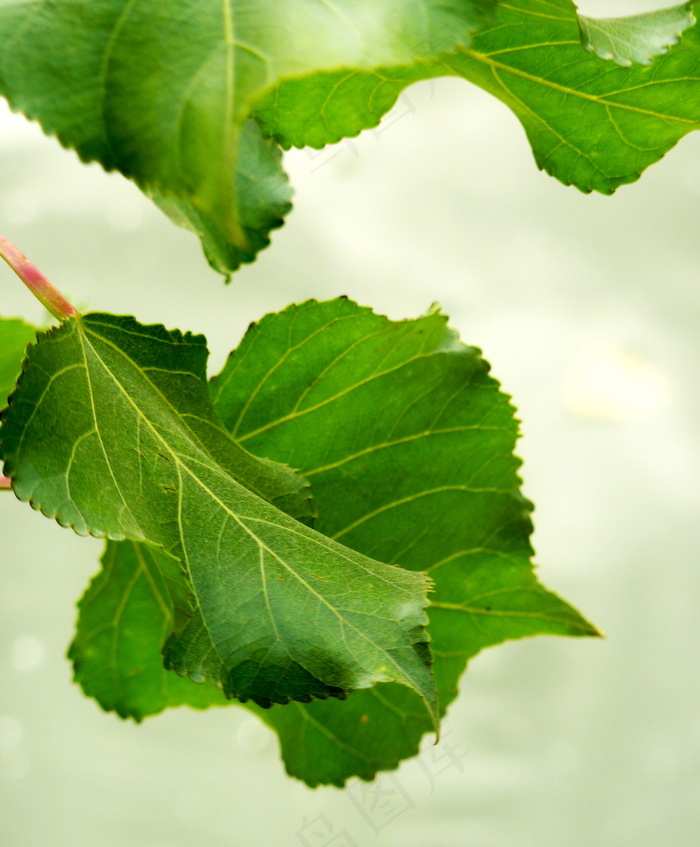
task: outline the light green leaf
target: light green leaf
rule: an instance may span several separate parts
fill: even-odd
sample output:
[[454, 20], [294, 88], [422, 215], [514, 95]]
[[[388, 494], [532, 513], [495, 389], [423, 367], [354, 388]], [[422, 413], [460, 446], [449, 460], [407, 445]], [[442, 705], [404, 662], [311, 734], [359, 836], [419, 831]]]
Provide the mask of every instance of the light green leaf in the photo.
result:
[[696, 23], [692, 3], [685, 4], [644, 14], [622, 18], [594, 19], [579, 15], [579, 22], [582, 43], [585, 48], [603, 59], [612, 60], [624, 67], [628, 67], [634, 63], [650, 65], [654, 58], [667, 53], [672, 46], [678, 44], [684, 31]]
[[[566, 184], [572, 184], [583, 191], [610, 194], [621, 185], [635, 181], [647, 167], [660, 160], [684, 135], [700, 127], [700, 24], [685, 31], [681, 42], [667, 53], [656, 58], [651, 67], [620, 67], [582, 50], [578, 16], [572, 0], [511, 0], [498, 6], [493, 24], [478, 30], [468, 46], [430, 62], [409, 68], [346, 72], [286, 81], [259, 103], [256, 114], [266, 132], [274, 133], [283, 146], [320, 146], [376, 125], [406, 86], [420, 79], [456, 74], [495, 95], [513, 110], [525, 129], [539, 167]], [[636, 39], [634, 51], [658, 54], [666, 35], [653, 39], [654, 27], [645, 26], [645, 37]], [[615, 42], [615, 56], [625, 58], [619, 36]], [[667, 17], [681, 19], [678, 10]], [[594, 44], [602, 46], [600, 31]], [[616, 24], [618, 37], [624, 24]], [[603, 22], [604, 32], [614, 32]]]
[[[207, 251], [218, 265], [224, 255], [230, 271], [266, 242], [270, 219], [278, 221], [275, 210], [264, 211], [261, 227], [251, 226], [248, 212], [266, 198], [246, 199], [241, 184], [248, 174], [239, 163], [242, 129], [257, 99], [286, 79], [344, 68], [359, 69], [415, 65], [465, 43], [496, 0], [381, 0], [373, 3], [349, 0], [320, 3], [315, 0], [257, 0], [197, 0], [185, 4], [173, 0], [58, 0], [50, 3], [0, 2], [0, 90], [15, 108], [40, 121], [45, 130], [88, 161], [98, 160], [108, 169], [117, 169], [171, 205], [185, 204], [189, 209], [180, 211], [196, 231], [207, 230]], [[263, 168], [252, 173], [253, 182], [267, 181], [270, 165], [262, 151]], [[279, 207], [279, 191], [275, 192], [274, 207]]]
[[[252, 261], [289, 209], [289, 193], [276, 142], [261, 137], [259, 126], [283, 146], [322, 146], [376, 125], [406, 85], [435, 76], [457, 75], [486, 89], [511, 107], [525, 127], [539, 165], [566, 184], [607, 193], [635, 179], [700, 122], [700, 37], [690, 5], [632, 18], [602, 21], [579, 17], [572, 0], [513, 0], [494, 9], [496, 0], [407, 0], [373, 3], [362, 0], [259, 2], [200, 0], [185, 7], [171, 0], [56, 0], [48, 5], [23, 0], [0, 3], [0, 90], [15, 108], [34, 118], [87, 161], [95, 160], [132, 178], [177, 222], [199, 234], [212, 266], [227, 275], [242, 262]], [[611, 67], [602, 55], [624, 65], [657, 56], [652, 67]], [[684, 31], [683, 40], [662, 56]]]
[[623, 184], [635, 181], [647, 167], [657, 161], [687, 133], [700, 127], [700, 35], [697, 25], [685, 33], [683, 41], [666, 55], [656, 59], [651, 67], [620, 67], [581, 50], [576, 12], [570, 0], [513, 0], [500, 8], [494, 28], [482, 31], [469, 48], [446, 59], [446, 64], [454, 71], [484, 88], [507, 104], [519, 118], [530, 140], [538, 166], [567, 184], [608, 194]]
[[0, 318], [0, 409], [4, 408], [8, 397], [13, 390], [21, 369], [21, 364], [28, 346], [35, 338], [36, 328], [19, 319]]
[[264, 95], [256, 105], [254, 114], [264, 133], [273, 135], [284, 148], [309, 146], [319, 148], [359, 134], [363, 130], [377, 126], [383, 117], [394, 105], [401, 92], [412, 83], [435, 77], [452, 75], [452, 71], [440, 63], [423, 62], [417, 65], [395, 68], [387, 67], [366, 71], [347, 69], [332, 71], [281, 81], [278, 87]]
[[162, 548], [169, 557], [162, 574], [174, 604], [174, 631], [165, 648], [165, 665], [197, 681], [210, 679], [229, 696], [263, 705], [341, 695], [389, 679], [416, 688], [434, 717], [435, 691], [429, 669], [425, 612], [428, 578], [376, 562], [323, 536], [274, 507], [271, 502], [299, 513], [308, 497], [303, 481], [287, 468], [252, 456], [230, 439], [213, 411], [204, 378], [207, 353], [204, 338], [139, 324], [131, 318], [94, 314], [68, 319], [60, 328], [41, 335], [38, 344], [30, 348], [23, 375], [2, 420], [0, 451], [17, 496], [76, 532], [146, 542]]
[[[320, 531], [345, 540], [357, 549], [413, 569], [430, 569], [437, 587], [430, 610], [434, 670], [443, 710], [456, 695], [458, 680], [468, 659], [482, 648], [508, 639], [537, 634], [588, 635], [597, 633], [576, 611], [536, 582], [531, 563], [529, 504], [518, 494], [517, 461], [512, 452], [517, 430], [512, 409], [475, 349], [462, 345], [437, 312], [415, 321], [393, 322], [343, 299], [325, 303], [310, 302], [267, 317], [251, 329], [218, 378], [212, 380], [212, 396], [229, 429], [260, 455], [297, 461], [313, 481]], [[419, 698], [402, 685], [384, 684], [351, 694], [347, 700], [288, 705], [265, 711], [252, 707], [279, 734], [288, 771], [312, 784], [341, 783], [353, 774], [368, 778], [417, 752], [421, 736], [432, 729]], [[134, 665], [168, 685], [158, 652], [152, 645], [135, 654], [130, 666], [111, 662], [106, 648], [94, 657], [95, 673], [106, 665], [122, 677]], [[129, 618], [133, 641], [159, 619], [167, 629], [168, 614], [153, 591], [139, 594], [139, 607]], [[184, 702], [179, 698], [143, 696], [133, 689], [129, 714], [144, 715]], [[112, 574], [122, 560], [124, 583], [132, 572], [133, 551], [122, 543], [107, 553]], [[112, 618], [108, 608], [95, 606], [91, 622], [82, 607], [76, 642], [98, 621]], [[120, 584], [113, 585], [114, 603], [122, 596]]]

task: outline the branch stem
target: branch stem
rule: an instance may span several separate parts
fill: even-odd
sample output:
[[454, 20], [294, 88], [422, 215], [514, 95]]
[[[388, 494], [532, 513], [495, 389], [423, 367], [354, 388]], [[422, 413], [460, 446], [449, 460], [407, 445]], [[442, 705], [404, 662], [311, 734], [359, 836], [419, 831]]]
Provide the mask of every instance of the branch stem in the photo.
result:
[[5, 490], [11, 490], [11, 480], [7, 477], [0, 474], [0, 491]]
[[10, 266], [29, 289], [54, 317], [62, 320], [79, 314], [69, 301], [61, 294], [36, 266], [31, 263], [14, 245], [0, 235], [0, 257]]

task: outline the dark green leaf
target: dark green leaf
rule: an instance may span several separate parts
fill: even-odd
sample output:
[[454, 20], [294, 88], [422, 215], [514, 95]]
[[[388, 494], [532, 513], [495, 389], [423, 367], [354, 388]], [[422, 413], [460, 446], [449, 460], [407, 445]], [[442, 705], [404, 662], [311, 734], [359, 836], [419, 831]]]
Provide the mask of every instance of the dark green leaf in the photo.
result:
[[[453, 700], [467, 660], [483, 648], [509, 639], [538, 634], [592, 635], [597, 633], [574, 609], [538, 584], [532, 566], [530, 504], [519, 495], [518, 460], [513, 453], [517, 430], [513, 410], [476, 349], [463, 345], [436, 311], [416, 321], [393, 322], [342, 299], [328, 303], [307, 303], [267, 317], [251, 330], [211, 386], [216, 407], [229, 430], [252, 452], [294, 464], [311, 481], [318, 510], [318, 530], [360, 551], [407, 568], [428, 571], [436, 584], [429, 611], [435, 677], [442, 710]], [[288, 771], [310, 783], [341, 783], [353, 774], [367, 779], [417, 752], [421, 736], [430, 729], [418, 698], [394, 685], [380, 685], [369, 691], [357, 692], [342, 703], [316, 703], [272, 710], [261, 717], [279, 732]]]
[[174, 607], [174, 631], [165, 649], [165, 665], [197, 681], [208, 679], [221, 686], [228, 697], [251, 699], [261, 705], [337, 695], [392, 679], [417, 689], [433, 716], [436, 706], [425, 631], [426, 577], [373, 561], [317, 533], [270, 504], [275, 503], [299, 514], [308, 498], [303, 481], [286, 467], [253, 457], [229, 438], [213, 411], [205, 382], [206, 346], [203, 338], [138, 324], [132, 319], [95, 314], [68, 319], [61, 327], [40, 336], [39, 344], [30, 348], [21, 380], [3, 419], [1, 450], [16, 495], [79, 533], [150, 542], [169, 554], [163, 573]]
[[163, 668], [161, 650], [173, 627], [173, 611], [170, 593], [162, 575], [170, 565], [163, 552], [142, 543], [108, 541], [101, 569], [79, 603], [80, 616], [76, 636], [69, 650], [69, 658], [73, 659], [75, 677], [87, 695], [95, 697], [103, 708], [137, 720], [171, 706], [185, 704], [198, 708], [228, 703], [220, 689], [210, 683], [198, 685]]
[[622, 18], [602, 19], [594, 19], [578, 15], [582, 41], [585, 48], [603, 59], [610, 59], [627, 68], [634, 63], [650, 65], [655, 57], [662, 55], [679, 42], [683, 32], [696, 22], [692, 3], [685, 4], [644, 14]]
[[28, 346], [35, 338], [36, 328], [19, 319], [0, 318], [0, 409], [5, 407], [7, 398], [13, 390], [21, 369], [21, 364]]
[[[536, 581], [531, 564], [529, 504], [518, 494], [517, 460], [512, 454], [517, 429], [510, 405], [475, 349], [462, 346], [437, 312], [415, 321], [392, 322], [345, 299], [324, 303], [307, 303], [267, 317], [250, 330], [220, 376], [212, 381], [212, 396], [229, 429], [259, 454], [298, 462], [312, 479], [322, 532], [347, 540], [355, 548], [413, 569], [430, 569], [437, 586], [430, 612], [435, 675], [443, 710], [456, 695], [458, 679], [468, 659], [484, 647], [512, 638], [541, 633], [579, 635], [597, 632], [580, 615]], [[384, 684], [351, 695], [347, 700], [296, 704], [256, 712], [279, 733], [288, 771], [310, 783], [341, 783], [352, 774], [367, 778], [416, 753], [421, 736], [431, 728], [420, 699], [403, 686]], [[182, 698], [142, 698], [134, 690], [130, 714], [148, 714], [182, 702]], [[167, 622], [152, 591], [133, 620], [146, 631], [150, 618]], [[132, 660], [158, 678], [168, 676], [152, 646]], [[133, 553], [123, 544], [124, 557], [122, 582], [129, 578]], [[91, 626], [82, 611], [78, 632]], [[123, 553], [115, 549], [111, 567], [116, 568]], [[109, 664], [109, 654], [101, 652], [101, 664]]]

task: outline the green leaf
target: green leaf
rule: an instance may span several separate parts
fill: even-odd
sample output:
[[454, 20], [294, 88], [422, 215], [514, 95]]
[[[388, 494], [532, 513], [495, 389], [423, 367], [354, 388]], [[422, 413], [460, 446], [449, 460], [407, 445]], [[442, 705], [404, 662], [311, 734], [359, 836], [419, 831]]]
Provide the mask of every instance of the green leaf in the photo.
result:
[[696, 23], [692, 3], [685, 4], [644, 14], [622, 18], [602, 19], [594, 19], [578, 15], [582, 43], [585, 48], [603, 59], [612, 60], [625, 68], [635, 63], [649, 66], [654, 58], [667, 53], [670, 48], [679, 42], [684, 31]]
[[[596, 22], [595, 36], [589, 18], [581, 24], [572, 0], [514, 0], [498, 6], [493, 24], [479, 29], [468, 46], [434, 61], [407, 68], [384, 68], [373, 71], [340, 72], [286, 81], [259, 103], [256, 114], [266, 132], [274, 133], [283, 146], [320, 146], [377, 124], [406, 86], [421, 79], [454, 74], [485, 89], [508, 105], [523, 124], [539, 167], [566, 184], [572, 184], [585, 192], [612, 193], [618, 186], [635, 181], [647, 167], [661, 159], [684, 135], [700, 127], [700, 24], [686, 30], [680, 43], [664, 56], [662, 47], [672, 41], [668, 33], [689, 25], [692, 15], [691, 6], [631, 19], [631, 23]], [[603, 36], [615, 39], [607, 46], [617, 60], [643, 60], [643, 55], [658, 55], [651, 67], [613, 67], [610, 62], [582, 50], [580, 25], [589, 34], [596, 49], [603, 50]], [[638, 33], [633, 45], [624, 48], [622, 37]]]
[[[430, 569], [437, 587], [430, 613], [434, 667], [442, 710], [456, 696], [458, 679], [468, 659], [484, 647], [507, 639], [537, 634], [590, 635], [597, 631], [569, 606], [536, 582], [531, 565], [529, 504], [518, 494], [517, 460], [512, 453], [517, 430], [511, 407], [476, 350], [462, 345], [437, 312], [415, 321], [392, 322], [344, 299], [323, 303], [310, 302], [267, 317], [251, 329], [220, 375], [212, 381], [212, 396], [229, 429], [258, 454], [298, 462], [312, 479], [320, 529], [362, 551], [414, 569]], [[367, 779], [417, 752], [421, 736], [432, 728], [419, 698], [402, 685], [384, 684], [352, 694], [347, 700], [294, 704], [265, 711], [250, 706], [279, 734], [288, 771], [312, 784], [340, 783], [353, 774]], [[121, 596], [133, 570], [133, 552], [126, 544], [117, 544], [107, 553], [112, 575], [121, 560], [124, 573], [112, 589], [114, 596], [87, 619], [84, 600], [73, 655], [80, 656], [85, 631], [112, 617], [108, 603], [129, 609], [132, 601]], [[128, 675], [131, 667], [144, 668], [166, 688], [168, 675], [153, 643], [135, 654], [130, 665], [118, 666], [105, 648], [93, 656], [94, 673]], [[137, 644], [139, 625], [145, 636], [153, 620], [168, 626], [168, 613], [153, 592], [139, 595], [139, 610], [129, 618], [132, 638]], [[142, 696], [132, 689], [128, 714], [140, 716], [183, 702], [181, 698]]]
[[262, 96], [255, 108], [255, 117], [266, 134], [273, 135], [284, 148], [309, 146], [319, 148], [359, 134], [363, 130], [377, 126], [383, 117], [394, 105], [401, 92], [414, 82], [452, 74], [451, 70], [438, 63], [422, 62], [416, 65], [401, 66], [397, 68], [385, 67], [363, 71], [348, 69], [327, 72], [281, 81], [278, 87]]
[[[495, 7], [495, 0], [403, 0], [399, 3], [337, 0], [332, 4], [295, 0], [283, 3], [204, 0], [183, 5], [172, 0], [57, 0], [42, 4], [23, 0], [0, 5], [0, 90], [11, 103], [87, 161], [95, 160], [132, 178], [176, 222], [199, 234], [211, 265], [225, 274], [254, 259], [291, 207], [277, 143], [260, 134], [273, 135], [282, 146], [322, 146], [376, 125], [408, 84], [436, 76], [459, 75], [502, 99], [522, 121], [539, 165], [566, 184], [607, 193], [635, 179], [700, 122], [700, 39], [691, 4], [632, 18], [598, 21], [578, 16], [572, 0], [517, 0]], [[612, 67], [601, 55], [624, 65], [654, 61], [653, 67]]]
[[193, 231], [200, 238], [210, 266], [230, 279], [230, 273], [242, 263], [254, 261], [258, 252], [269, 244], [269, 232], [283, 225], [285, 215], [293, 208], [290, 200], [292, 193], [286, 173], [282, 169], [280, 148], [274, 141], [262, 137], [257, 123], [251, 119], [244, 124], [241, 134], [239, 156], [236, 166], [235, 186], [241, 225], [245, 238], [241, 245], [233, 243], [222, 228], [220, 220], [199, 209], [193, 202], [163, 195], [154, 190], [148, 192], [156, 204], [177, 224]]
[[12, 393], [21, 370], [21, 366], [27, 347], [35, 338], [36, 328], [19, 319], [0, 318], [0, 409], [5, 407], [8, 396]]
[[623, 184], [636, 180], [645, 168], [657, 161], [687, 133], [700, 127], [700, 35], [697, 25], [685, 33], [683, 41], [666, 55], [656, 59], [651, 67], [620, 67], [581, 50], [577, 17], [571, 0], [513, 0], [500, 8], [495, 25], [476, 36], [471, 47], [445, 60], [446, 66], [503, 100], [519, 118], [530, 140], [538, 166], [567, 184], [608, 194]]
[[[467, 660], [483, 648], [510, 639], [539, 634], [594, 635], [598, 632], [566, 603], [537, 583], [532, 566], [530, 504], [519, 495], [518, 460], [513, 453], [517, 430], [513, 410], [476, 349], [464, 346], [437, 311], [415, 321], [394, 322], [342, 299], [326, 303], [310, 302], [267, 317], [251, 330], [211, 386], [216, 407], [228, 429], [252, 452], [295, 465], [311, 481], [318, 510], [317, 529], [357, 550], [410, 569], [427, 570], [436, 583], [429, 611], [433, 666], [442, 711], [454, 698]], [[417, 753], [421, 736], [430, 729], [417, 697], [395, 685], [379, 685], [369, 691], [356, 692], [343, 703], [315, 703], [274, 709], [260, 716], [279, 732], [288, 771], [312, 785], [329, 782], [340, 785], [352, 774], [366, 779]]]
[[434, 717], [436, 706], [425, 630], [428, 578], [371, 560], [323, 536], [276, 508], [273, 503], [298, 513], [308, 509], [304, 481], [286, 467], [251, 456], [224, 432], [209, 399], [205, 375], [207, 353], [204, 338], [139, 324], [131, 318], [94, 314], [68, 319], [60, 328], [41, 335], [28, 354], [22, 378], [2, 419], [0, 451], [17, 496], [76, 532], [151, 543], [165, 551], [163, 576], [174, 604], [174, 631], [165, 648], [165, 665], [196, 681], [209, 680], [222, 687], [226, 696], [253, 700], [261, 706], [337, 695], [390, 679], [415, 688]]
[[[267, 182], [271, 165], [259, 139], [255, 142], [264, 165], [251, 175], [239, 161], [242, 129], [257, 99], [286, 79], [344, 68], [360, 69], [413, 65], [466, 42], [496, 0], [380, 0], [371, 4], [349, 0], [320, 3], [309, 0], [259, 0], [255, 4], [238, 0], [199, 0], [185, 4], [172, 0], [57, 0], [43, 4], [22, 0], [0, 5], [0, 90], [14, 107], [37, 121], [87, 161], [95, 160], [134, 179], [143, 189], [181, 207], [175, 217], [206, 233], [205, 247], [218, 266], [225, 255], [229, 271], [266, 242], [270, 219], [279, 220], [274, 208], [263, 212], [261, 226], [251, 225], [250, 210], [264, 202], [264, 194], [246, 199], [241, 184], [244, 179]], [[273, 206], [280, 206], [277, 190]]]
[[170, 565], [164, 553], [143, 543], [108, 541], [102, 560], [102, 569], [93, 580], [79, 604], [79, 621], [75, 638], [68, 653], [74, 664], [75, 679], [80, 683], [86, 695], [94, 697], [105, 710], [115, 711], [122, 717], [132, 717], [138, 721], [165, 708], [185, 704], [197, 708], [228, 704], [222, 691], [210, 683], [193, 685], [191, 681], [163, 668], [161, 650], [173, 627], [173, 611], [170, 593], [162, 575]]

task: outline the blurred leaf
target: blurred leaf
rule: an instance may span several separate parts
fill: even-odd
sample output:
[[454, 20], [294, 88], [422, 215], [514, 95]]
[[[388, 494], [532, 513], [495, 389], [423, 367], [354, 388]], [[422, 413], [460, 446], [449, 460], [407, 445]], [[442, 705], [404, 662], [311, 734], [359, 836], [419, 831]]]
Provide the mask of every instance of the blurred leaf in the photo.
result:
[[235, 183], [240, 222], [245, 238], [240, 245], [232, 242], [222, 228], [220, 220], [215, 216], [210, 216], [190, 201], [162, 195], [155, 191], [148, 192], [156, 204], [177, 224], [193, 231], [200, 239], [210, 265], [228, 278], [240, 264], [254, 261], [259, 251], [268, 245], [270, 231], [281, 226], [286, 215], [292, 208], [291, 199], [292, 191], [281, 163], [281, 150], [273, 140], [262, 138], [257, 122], [249, 120], [242, 126], [239, 155], [237, 162]]
[[[287, 202], [277, 164], [260, 138], [248, 142], [259, 149], [240, 163], [243, 128], [256, 101], [282, 80], [346, 67], [354, 69], [413, 65], [466, 42], [496, 0], [376, 0], [372, 3], [348, 0], [320, 3], [310, 0], [259, 0], [254, 4], [239, 0], [203, 0], [185, 4], [172, 0], [55, 0], [49, 3], [18, 2], [0, 4], [0, 90], [17, 110], [36, 120], [86, 161], [99, 160], [108, 170], [118, 169], [164, 203], [170, 212], [182, 205], [175, 217], [202, 235], [208, 256], [229, 272], [267, 243], [268, 229], [279, 224], [279, 211]], [[246, 197], [246, 180], [263, 187], [255, 198]], [[268, 203], [270, 173], [276, 186], [269, 209], [258, 209]]]
[[34, 340], [37, 329], [20, 319], [0, 318], [0, 410], [6, 406], [6, 400], [13, 390], [21, 369], [21, 365], [28, 345]]
[[290, 195], [277, 146], [323, 146], [377, 125], [406, 87], [416, 81], [446, 75], [460, 75], [504, 101], [520, 119], [530, 139], [538, 165], [565, 183], [605, 193], [634, 180], [700, 122], [699, 80], [700, 40], [691, 5], [628, 18], [598, 21], [578, 15], [572, 0], [517, 0], [495, 7], [495, 0], [405, 0], [399, 3], [338, 0], [332, 5], [303, 0], [246, 2], [201, 0], [193, 8], [167, 0], [58, 0], [41, 4], [23, 0], [0, 6], [0, 88], [14, 108], [37, 120], [86, 161], [97, 160], [135, 180], [175, 221], [199, 234], [210, 263], [226, 276], [243, 262], [251, 262], [290, 209]]
[[174, 607], [174, 632], [165, 648], [165, 665], [198, 682], [205, 678], [222, 687], [226, 696], [253, 700], [260, 705], [335, 696], [382, 681], [395, 681], [416, 688], [435, 720], [436, 705], [424, 624], [429, 579], [373, 561], [323, 536], [271, 505], [276, 502], [299, 513], [309, 500], [304, 481], [286, 467], [251, 456], [227, 436], [213, 410], [204, 377], [207, 353], [204, 338], [139, 324], [134, 319], [96, 313], [68, 319], [61, 327], [41, 335], [28, 354], [25, 369], [3, 420], [0, 449], [16, 495], [78, 533], [147, 542], [162, 548], [171, 558], [159, 557]]
[[627, 67], [635, 63], [649, 66], [655, 57], [662, 55], [679, 42], [684, 31], [696, 23], [692, 3], [685, 4], [644, 14], [622, 18], [602, 19], [594, 19], [579, 15], [579, 23], [583, 46], [603, 59], [611, 59], [622, 66]]

